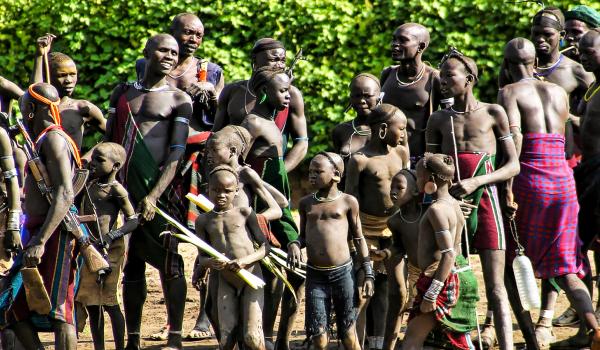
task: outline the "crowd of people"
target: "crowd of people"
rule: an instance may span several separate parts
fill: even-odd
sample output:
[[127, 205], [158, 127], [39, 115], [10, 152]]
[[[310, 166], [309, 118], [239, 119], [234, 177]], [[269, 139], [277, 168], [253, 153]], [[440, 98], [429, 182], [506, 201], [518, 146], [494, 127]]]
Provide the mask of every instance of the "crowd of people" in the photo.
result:
[[[89, 101], [72, 98], [78, 78], [76, 63], [66, 54], [52, 51], [53, 34], [40, 36], [31, 81], [27, 89], [0, 77], [0, 168], [2, 172], [0, 318], [2, 349], [41, 349], [39, 331], [54, 332], [56, 349], [77, 349], [77, 336], [88, 319], [95, 350], [105, 349], [104, 312], [110, 317], [115, 349], [140, 349], [141, 326], [147, 291], [145, 268], [148, 264], [159, 271], [168, 323], [156, 336], [167, 341], [165, 349], [181, 349], [187, 283], [178, 243], [183, 239], [200, 247], [193, 267], [192, 284], [200, 293], [200, 311], [194, 328], [185, 337], [196, 339], [215, 336], [221, 349], [287, 349], [302, 298], [305, 302], [305, 343], [315, 349], [326, 349], [334, 335], [346, 349], [394, 349], [401, 337], [403, 349], [422, 349], [424, 344], [448, 349], [514, 348], [512, 316], [516, 318], [528, 349], [600, 348], [600, 324], [592, 303], [593, 279], [587, 251], [597, 249], [600, 205], [600, 13], [585, 5], [564, 12], [547, 6], [532, 17], [530, 40], [520, 36], [507, 42], [499, 74], [497, 103], [479, 101], [473, 94], [479, 79], [477, 62], [451, 47], [436, 69], [421, 60], [431, 41], [428, 29], [418, 23], [404, 23], [392, 33], [391, 58], [395, 63], [379, 74], [359, 73], [350, 81], [348, 111], [353, 110], [356, 116], [331, 130], [333, 149], [315, 154], [308, 165], [308, 180], [315, 191], [298, 202], [299, 222], [291, 213], [289, 173], [301, 164], [308, 152], [309, 138], [302, 94], [293, 84], [293, 67], [287, 67], [284, 43], [271, 38], [259, 38], [251, 49], [252, 76], [247, 80], [225, 84], [223, 67], [195, 55], [204, 37], [204, 25], [194, 13], [180, 13], [173, 18], [169, 33], [149, 37], [136, 67], [137, 81], [120, 83], [113, 90], [106, 113]], [[536, 324], [519, 295], [512, 260], [524, 253], [531, 260], [535, 277], [541, 280], [541, 310]], [[477, 308], [481, 295], [470, 263], [473, 252], [480, 256], [488, 311], [480, 328]], [[555, 339], [553, 327], [580, 323], [578, 333], [567, 339]], [[554, 319], [555, 306], [561, 289], [572, 306]], [[86, 146], [84, 134], [104, 133], [104, 142]], [[20, 117], [12, 114], [12, 100], [18, 100]], [[600, 253], [593, 252], [598, 268]]]

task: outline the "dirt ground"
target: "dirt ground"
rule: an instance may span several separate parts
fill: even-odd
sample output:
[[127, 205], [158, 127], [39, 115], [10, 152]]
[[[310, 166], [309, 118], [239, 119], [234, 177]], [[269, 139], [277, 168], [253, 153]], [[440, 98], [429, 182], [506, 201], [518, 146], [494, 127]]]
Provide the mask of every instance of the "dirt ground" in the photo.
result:
[[[145, 337], [159, 330], [166, 322], [166, 313], [158, 274], [155, 269], [148, 267], [147, 271], [148, 289], [148, 296], [144, 311], [142, 327], [142, 336]], [[185, 313], [184, 330], [184, 335], [193, 327], [198, 311], [198, 293], [189, 282], [191, 278], [191, 269], [197, 249], [188, 244], [180, 244], [180, 251], [183, 255], [186, 263], [186, 276], [188, 280], [188, 293]], [[475, 272], [479, 281], [481, 301], [478, 309], [480, 322], [482, 322], [486, 311], [485, 306], [485, 296], [483, 292], [483, 282], [479, 260], [475, 255], [472, 259]], [[203, 340], [205, 341], [184, 341], [184, 349], [218, 349], [216, 341]], [[302, 313], [295, 323], [295, 334], [293, 347], [299, 347], [304, 339], [304, 314]], [[87, 350], [94, 349], [88, 326], [80, 335], [78, 349]], [[555, 333], [558, 339], [563, 339], [576, 333], [576, 328], [554, 328]], [[160, 349], [164, 342], [144, 339], [142, 344], [145, 349]], [[112, 340], [112, 331], [107, 323], [105, 334], [106, 342], [106, 349], [114, 349], [114, 344]], [[569, 305], [563, 293], [559, 299], [556, 314], [557, 316]], [[42, 338], [48, 349], [54, 349], [52, 334], [43, 334]], [[517, 329], [514, 340], [518, 343], [522, 341], [521, 333]], [[331, 342], [330, 349], [336, 349], [338, 344]], [[514, 329], [518, 328], [516, 322], [513, 317]], [[537, 320], [537, 312], [535, 311], [533, 320]]]

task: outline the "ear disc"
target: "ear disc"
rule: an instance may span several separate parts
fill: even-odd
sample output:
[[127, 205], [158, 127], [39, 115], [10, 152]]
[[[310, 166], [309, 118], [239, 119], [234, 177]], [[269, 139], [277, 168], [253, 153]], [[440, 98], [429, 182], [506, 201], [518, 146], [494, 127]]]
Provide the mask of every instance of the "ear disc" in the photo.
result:
[[340, 172], [336, 170], [334, 173], [334, 177], [333, 175], [332, 179], [335, 183], [336, 182], [340, 182], [341, 180]]

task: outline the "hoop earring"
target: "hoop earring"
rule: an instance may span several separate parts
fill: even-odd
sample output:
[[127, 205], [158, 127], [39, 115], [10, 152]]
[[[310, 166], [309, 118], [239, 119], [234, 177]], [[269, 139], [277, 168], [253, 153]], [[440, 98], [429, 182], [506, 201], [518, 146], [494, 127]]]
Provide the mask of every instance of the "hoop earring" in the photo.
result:
[[261, 96], [261, 98], [259, 102], [259, 104], [261, 104], [265, 102], [267, 98], [266, 92], [265, 94], [264, 92]]
[[[381, 140], [383, 140], [387, 134], [387, 129], [380, 129], [378, 135]], [[383, 134], [382, 136], [382, 132], [383, 130]]]
[[437, 184], [436, 184], [434, 179], [432, 175], [430, 179], [425, 185], [424, 188], [424, 192], [429, 195], [430, 195], [434, 194], [437, 190]]
[[33, 113], [29, 113], [28, 115], [28, 119], [31, 120], [34, 118], [34, 114]]

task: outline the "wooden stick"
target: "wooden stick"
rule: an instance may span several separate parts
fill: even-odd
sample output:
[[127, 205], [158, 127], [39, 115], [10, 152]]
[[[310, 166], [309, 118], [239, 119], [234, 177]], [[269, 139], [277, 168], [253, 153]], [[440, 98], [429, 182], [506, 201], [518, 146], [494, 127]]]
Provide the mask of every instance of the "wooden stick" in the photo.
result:
[[46, 81], [49, 85], [51, 83], [50, 80], [50, 74], [48, 56], [48, 47], [44, 47], [43, 50], [42, 54], [44, 66], [46, 74]]

